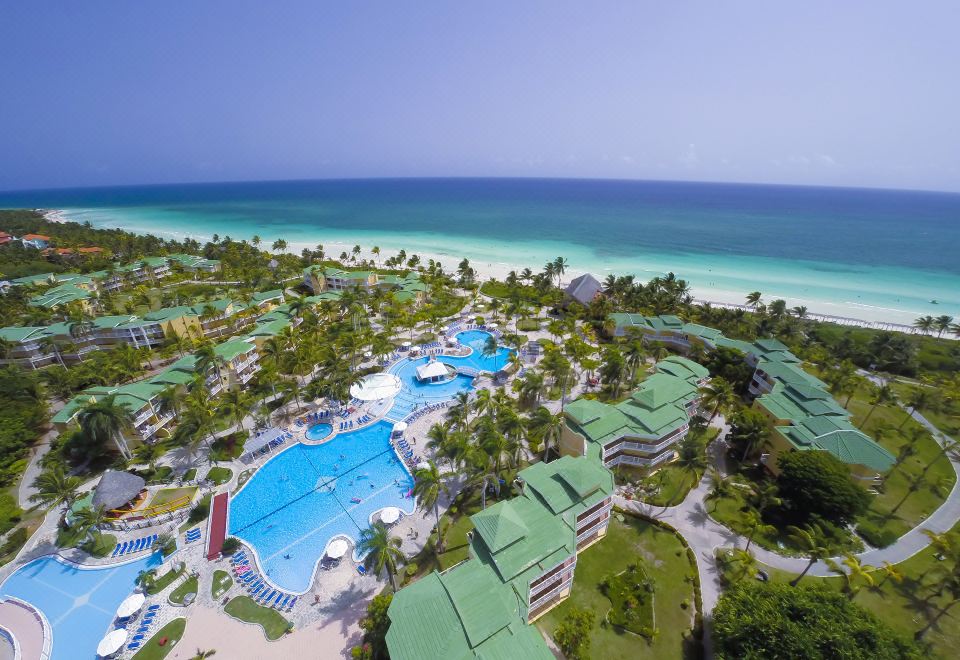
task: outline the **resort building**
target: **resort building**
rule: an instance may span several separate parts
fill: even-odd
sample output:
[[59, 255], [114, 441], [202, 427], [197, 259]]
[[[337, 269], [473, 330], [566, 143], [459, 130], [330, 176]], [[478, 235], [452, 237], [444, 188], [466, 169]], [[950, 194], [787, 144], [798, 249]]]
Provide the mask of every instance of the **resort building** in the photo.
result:
[[246, 385], [260, 369], [257, 347], [255, 343], [235, 339], [215, 346], [215, 353], [223, 361], [225, 368], [222, 373], [225, 387], [233, 389]]
[[132, 420], [132, 428], [124, 433], [127, 440], [136, 440], [142, 442], [150, 442], [169, 435], [169, 431], [166, 427], [174, 418], [173, 411], [164, 409], [161, 405], [159, 395], [166, 386], [148, 381], [143, 381], [120, 386], [97, 386], [89, 388], [66, 404], [51, 420], [61, 433], [77, 422], [77, 415], [90, 403], [112, 396], [116, 404], [124, 406], [129, 410]]
[[767, 338], [748, 341], [728, 338], [716, 329], [685, 322], [675, 316], [645, 317], [641, 315], [617, 313], [609, 315], [607, 327], [614, 336], [626, 336], [630, 331], [640, 333], [644, 340], [660, 342], [686, 352], [698, 347], [706, 352], [722, 347], [736, 350], [743, 354], [743, 359], [754, 371], [748, 390], [749, 396], [754, 397], [753, 408], [763, 413], [771, 421], [767, 449], [761, 460], [774, 474], [778, 473], [777, 459], [784, 451], [827, 451], [849, 466], [852, 476], [862, 480], [876, 480], [893, 466], [895, 457], [852, 424], [849, 413], [832, 398], [825, 383], [803, 369], [800, 360], [779, 340]]
[[[338, 294], [343, 291], [353, 289], [362, 289], [369, 293], [378, 289], [391, 292], [395, 301], [399, 303], [412, 303], [419, 306], [425, 299], [429, 289], [420, 279], [416, 272], [410, 272], [405, 275], [386, 274], [380, 275], [373, 271], [350, 271], [329, 267], [311, 266], [303, 270], [303, 284], [316, 295], [321, 296], [326, 293]], [[330, 297], [317, 299], [317, 303], [324, 299], [337, 299]]]
[[537, 464], [518, 473], [518, 495], [471, 516], [474, 529], [470, 536], [470, 558], [444, 572], [427, 576], [396, 593], [388, 612], [391, 622], [386, 638], [391, 657], [397, 660], [428, 658], [549, 658], [553, 657], [537, 630], [528, 625], [564, 600], [571, 591], [578, 552], [605, 536], [612, 508], [613, 475], [593, 459], [567, 456], [550, 463]]
[[566, 423], [561, 435], [559, 447], [562, 454], [579, 456], [588, 455], [599, 457], [605, 466], [613, 467], [621, 464], [652, 467], [672, 461], [676, 456], [675, 445], [685, 437], [689, 430], [689, 419], [699, 412], [699, 389], [710, 379], [707, 370], [699, 364], [681, 357], [670, 357], [658, 363], [656, 372], [644, 381], [625, 402], [614, 405], [588, 399], [580, 399], [567, 405], [564, 411]]
[[51, 239], [49, 236], [29, 233], [19, 238], [24, 247], [29, 247], [41, 250], [49, 247]]
[[8, 327], [0, 329], [0, 341], [5, 349], [0, 354], [0, 364], [19, 364], [35, 369], [54, 363], [57, 359], [56, 354], [49, 342], [44, 340], [46, 328], [40, 327]]
[[0, 245], [4, 245], [12, 241], [14, 237], [6, 232], [0, 231]]
[[596, 278], [589, 274], [584, 274], [572, 280], [568, 286], [564, 289], [564, 299], [566, 303], [576, 302], [586, 307], [601, 294], [603, 286]]

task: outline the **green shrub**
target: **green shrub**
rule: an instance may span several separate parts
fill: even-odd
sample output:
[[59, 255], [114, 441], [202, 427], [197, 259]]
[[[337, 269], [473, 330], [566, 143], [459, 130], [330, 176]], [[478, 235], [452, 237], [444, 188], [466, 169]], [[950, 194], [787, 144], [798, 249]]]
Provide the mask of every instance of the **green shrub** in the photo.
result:
[[898, 538], [897, 534], [891, 529], [881, 529], [872, 522], [862, 522], [857, 525], [857, 533], [872, 546], [880, 548], [885, 548], [894, 543]]
[[204, 520], [209, 516], [209, 500], [204, 499], [200, 501], [194, 506], [189, 515], [188, 520], [189, 524], [195, 524]]
[[221, 550], [222, 554], [227, 555], [231, 555], [236, 552], [240, 548], [241, 544], [239, 540], [233, 537], [228, 537], [223, 542]]

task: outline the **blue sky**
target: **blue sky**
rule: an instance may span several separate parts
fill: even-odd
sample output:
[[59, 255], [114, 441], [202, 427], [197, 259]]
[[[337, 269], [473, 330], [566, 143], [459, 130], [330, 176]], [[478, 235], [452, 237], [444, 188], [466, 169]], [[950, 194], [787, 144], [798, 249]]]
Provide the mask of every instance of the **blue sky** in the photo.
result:
[[403, 176], [541, 176], [744, 181], [960, 190], [960, 87], [958, 83], [960, 2], [931, 0], [921, 3], [870, 1], [584, 2], [245, 2], [4, 2], [0, 11], [0, 189], [231, 180]]

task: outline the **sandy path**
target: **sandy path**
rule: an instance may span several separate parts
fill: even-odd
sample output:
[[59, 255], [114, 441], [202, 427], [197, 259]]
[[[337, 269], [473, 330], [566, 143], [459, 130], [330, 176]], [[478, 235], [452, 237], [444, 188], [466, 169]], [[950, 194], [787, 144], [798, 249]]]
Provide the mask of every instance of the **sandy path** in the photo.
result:
[[365, 612], [366, 600], [361, 600], [332, 616], [311, 624], [273, 642], [267, 641], [260, 627], [239, 622], [219, 610], [197, 606], [190, 611], [184, 636], [167, 658], [174, 660], [188, 660], [194, 656], [198, 649], [208, 650], [215, 649], [218, 657], [255, 660], [273, 658], [313, 657], [318, 658], [350, 658], [350, 647], [359, 644], [362, 632], [357, 623]]

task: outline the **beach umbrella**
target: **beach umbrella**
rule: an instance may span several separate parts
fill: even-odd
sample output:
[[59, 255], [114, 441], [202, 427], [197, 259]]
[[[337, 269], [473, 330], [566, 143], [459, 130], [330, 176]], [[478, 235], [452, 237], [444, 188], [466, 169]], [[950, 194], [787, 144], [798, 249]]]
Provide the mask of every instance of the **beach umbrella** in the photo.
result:
[[380, 516], [381, 521], [386, 524], [393, 524], [399, 519], [400, 515], [400, 511], [395, 507], [386, 507], [381, 511]]
[[120, 618], [125, 618], [131, 616], [140, 610], [146, 600], [142, 593], [134, 593], [121, 603], [116, 612], [116, 616]]
[[115, 653], [122, 648], [127, 639], [129, 633], [124, 629], [116, 629], [107, 634], [101, 641], [97, 648], [97, 655], [101, 657], [107, 657]]
[[494, 329], [498, 327], [498, 323], [494, 322], [495, 323], [490, 323], [486, 324], [486, 327], [489, 328]]
[[326, 552], [327, 556], [333, 559], [337, 559], [343, 557], [348, 551], [349, 547], [346, 541], [342, 539], [336, 539], [329, 544]]

